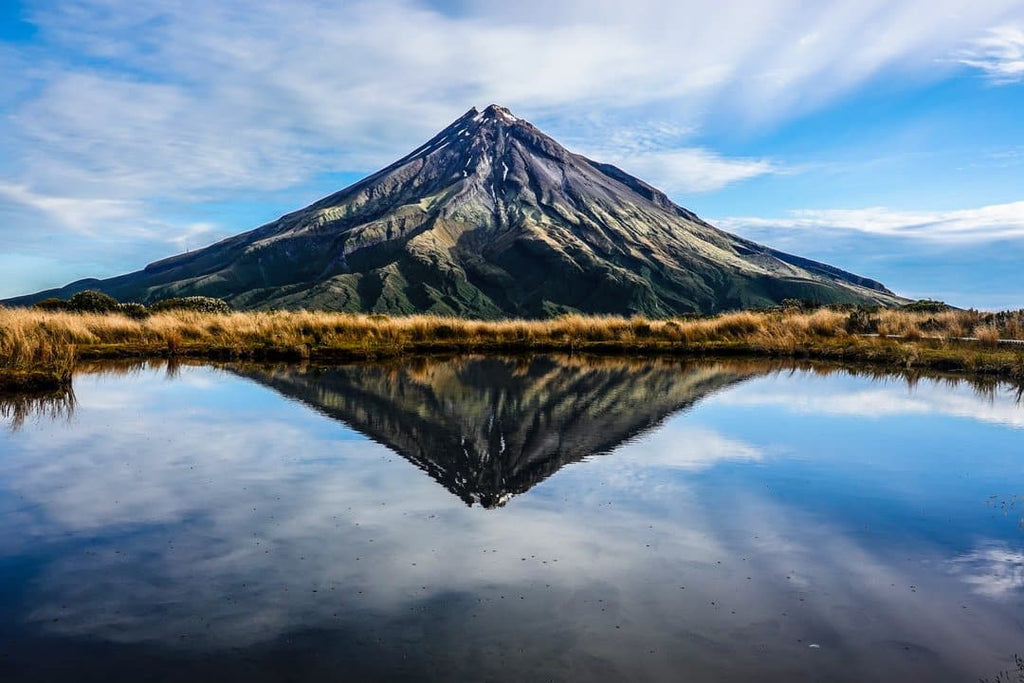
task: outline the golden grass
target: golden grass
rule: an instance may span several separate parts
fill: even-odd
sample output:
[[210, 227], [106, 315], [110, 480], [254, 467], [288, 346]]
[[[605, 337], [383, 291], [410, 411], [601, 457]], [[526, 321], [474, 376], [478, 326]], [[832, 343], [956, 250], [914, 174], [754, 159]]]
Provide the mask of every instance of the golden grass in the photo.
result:
[[19, 316], [17, 311], [10, 311], [0, 308], [0, 388], [34, 389], [38, 386], [49, 386], [69, 383], [77, 357], [75, 340], [63, 329], [49, 326], [47, 322], [41, 320], [33, 324], [28, 324], [29, 318], [26, 310]]
[[996, 348], [1000, 339], [1000, 334], [998, 329], [992, 325], [980, 325], [975, 328], [973, 336], [983, 345], [990, 348]]
[[[562, 367], [572, 367], [584, 371], [599, 369], [616, 372], [642, 372], [655, 368], [664, 371], [692, 372], [697, 368], [711, 376], [722, 373], [748, 377], [806, 372], [821, 376], [830, 376], [841, 373], [883, 382], [903, 381], [913, 388], [923, 381], [954, 387], [966, 384], [980, 397], [992, 401], [1009, 389], [1016, 392], [1017, 401], [1024, 400], [1024, 382], [1006, 383], [1005, 378], [987, 374], [946, 373], [924, 368], [894, 368], [854, 361], [846, 363], [808, 359], [780, 358], [732, 358], [711, 360], [673, 357], [668, 355], [597, 355], [584, 353], [568, 354], [555, 352], [545, 355]], [[42, 418], [53, 421], [71, 420], [76, 408], [76, 398], [71, 386], [54, 390], [35, 392], [0, 392], [0, 427], [6, 421], [13, 432], [19, 430], [29, 418]], [[452, 354], [409, 355], [373, 361], [375, 366], [384, 368], [396, 379], [401, 373], [423, 384], [442, 387], [452, 379], [450, 361], [455, 356], [463, 361], [486, 356], [472, 352]], [[121, 377], [163, 371], [168, 378], [176, 378], [182, 367], [210, 364], [209, 360], [169, 356], [160, 358], [130, 358], [93, 361], [85, 360], [78, 364], [76, 375], [86, 374]], [[231, 362], [213, 365], [230, 372], [273, 374], [298, 368], [301, 372], [320, 371], [311, 363]], [[520, 365], [516, 372], [528, 373], [531, 355], [522, 354], [515, 357]]]
[[[541, 350], [680, 353], [742, 353], [877, 361], [904, 366], [919, 365], [1007, 374], [1024, 373], [1024, 347], [1017, 349], [998, 344], [1000, 339], [1020, 338], [1024, 312], [985, 314], [975, 311], [917, 312], [885, 310], [859, 315], [828, 309], [812, 311], [743, 311], [702, 318], [645, 319], [636, 317], [568, 315], [546, 320], [479, 321], [424, 315], [392, 317], [376, 315], [294, 311], [215, 314], [180, 311], [160, 313], [138, 321], [119, 314], [83, 314], [0, 308], [0, 373], [9, 377], [28, 372], [42, 372], [68, 379], [76, 358], [151, 356], [185, 356], [219, 358], [311, 358], [333, 359], [392, 356], [418, 351], [518, 351]], [[972, 336], [977, 341], [957, 341]]]

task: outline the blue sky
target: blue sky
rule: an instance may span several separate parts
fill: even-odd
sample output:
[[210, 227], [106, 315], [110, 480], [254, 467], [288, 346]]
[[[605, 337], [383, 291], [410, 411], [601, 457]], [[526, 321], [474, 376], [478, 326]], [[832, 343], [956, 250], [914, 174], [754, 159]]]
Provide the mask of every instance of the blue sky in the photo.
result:
[[346, 185], [411, 150], [470, 107], [499, 102], [538, 125], [571, 149], [617, 165], [665, 189], [679, 203], [733, 232], [881, 280], [899, 293], [983, 308], [1024, 308], [1024, 45], [1024, 5], [1014, 0], [912, 0], [709, 2], [483, 2], [475, 0], [269, 1], [3, 0], [0, 11], [0, 297], [20, 294], [90, 276], [107, 277], [262, 224]]

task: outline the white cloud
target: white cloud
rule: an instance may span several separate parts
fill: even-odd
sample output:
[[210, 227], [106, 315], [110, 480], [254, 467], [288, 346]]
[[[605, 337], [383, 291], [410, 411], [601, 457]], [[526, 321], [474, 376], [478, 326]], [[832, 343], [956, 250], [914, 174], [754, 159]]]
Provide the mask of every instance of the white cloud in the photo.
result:
[[[965, 383], [952, 386], [938, 380], [923, 379], [911, 386], [906, 383], [883, 381], [870, 388], [863, 388], [860, 382], [856, 388], [845, 389], [835, 382], [821, 381], [815, 382], [808, 381], [797, 388], [773, 381], [747, 384], [742, 391], [725, 393], [713, 399], [725, 405], [752, 407], [772, 407], [796, 414], [839, 416], [875, 419], [890, 419], [897, 416], [934, 415], [965, 419], [1024, 430], [1024, 410], [1013, 390], [995, 392], [988, 400], [983, 400]], [[809, 375], [801, 373], [802, 379], [809, 380]]]
[[[1003, 0], [975, 4], [968, 15], [955, 1], [821, 3], [811, 11], [801, 3], [778, 0], [753, 5], [737, 0], [717, 4], [641, 2], [622, 7], [614, 3], [532, 2], [510, 14], [487, 3], [470, 4], [467, 14], [446, 14], [411, 1], [332, 3], [325, 0], [261, 3], [259, 12], [240, 2], [123, 3], [117, 0], [79, 0], [45, 5], [32, 17], [54, 50], [25, 76], [37, 87], [13, 112], [20, 139], [11, 143], [23, 166], [21, 175], [32, 189], [52, 194], [58, 185], [105, 196], [182, 196], [190, 193], [287, 187], [323, 170], [370, 170], [404, 152], [472, 105], [498, 101], [558, 127], [595, 111], [632, 111], [631, 122], [657, 111], [659, 118], [695, 125], [729, 111], [736, 120], [776, 120], [821, 106], [890, 68], [928, 73], [948, 68], [937, 61], [960, 40], [999, 21], [1015, 3]], [[685, 145], [649, 151], [635, 167], [663, 169], [685, 187], [710, 188], [771, 170], [764, 160], [728, 160], [712, 152]]]
[[138, 216], [140, 208], [137, 203], [114, 199], [92, 198], [76, 198], [56, 196], [48, 196], [31, 191], [27, 186], [8, 183], [0, 181], [0, 199], [25, 206], [47, 215], [54, 220], [56, 224], [72, 232], [88, 235], [93, 235], [96, 228], [112, 220], [117, 221]]
[[586, 150], [587, 156], [603, 162], [611, 163], [669, 193], [694, 193], [714, 191], [736, 182], [763, 175], [782, 172], [781, 165], [767, 159], [729, 158], [703, 148], [689, 147], [666, 149], [633, 149], [627, 148], [598, 147]]
[[0, 206], [21, 207], [41, 215], [42, 220], [32, 221], [31, 225], [37, 228], [36, 232], [50, 233], [64, 231], [86, 237], [91, 242], [104, 248], [111, 248], [111, 243], [133, 238], [157, 243], [167, 248], [171, 245], [181, 250], [197, 246], [207, 238], [224, 236], [222, 227], [210, 222], [196, 222], [186, 223], [165, 219], [148, 213], [146, 203], [141, 200], [130, 200], [46, 195], [30, 190], [27, 186], [0, 182]]
[[950, 561], [951, 570], [976, 592], [991, 598], [1006, 598], [1015, 593], [1024, 592], [1024, 551], [1011, 549], [1004, 544], [989, 543]]
[[762, 175], [778, 172], [779, 168], [774, 162], [764, 159], [727, 158], [708, 150], [699, 148], [686, 148], [651, 153], [623, 160], [642, 177], [648, 177], [669, 192], [704, 192], [716, 190], [733, 183]]
[[635, 122], [627, 126], [611, 117], [599, 115], [588, 116], [585, 127], [586, 135], [570, 134], [562, 139], [570, 148], [596, 161], [611, 163], [669, 193], [696, 193], [714, 191], [730, 184], [765, 174], [787, 172], [780, 164], [769, 159], [727, 157], [705, 148], [692, 146], [689, 141], [696, 133], [696, 127], [683, 125], [667, 120], [659, 121]]
[[941, 211], [902, 211], [879, 207], [855, 209], [798, 210], [789, 212], [788, 216], [777, 218], [745, 217], [729, 217], [716, 220], [717, 224], [727, 230], [742, 231], [746, 228], [774, 228], [811, 231], [832, 230], [845, 230], [892, 237], [901, 237], [943, 243], [983, 242], [1024, 237], [1024, 201], [961, 210]]
[[1024, 81], [1024, 26], [1006, 25], [990, 29], [985, 36], [973, 42], [970, 48], [963, 50], [958, 57], [958, 61], [962, 64], [981, 70], [990, 81], [996, 84], [1006, 84]]
[[204, 246], [209, 242], [211, 237], [220, 235], [222, 229], [215, 224], [206, 222], [199, 222], [186, 225], [178, 234], [173, 235], [166, 240], [176, 246], [179, 251], [187, 251], [194, 248]]
[[670, 420], [641, 439], [629, 442], [616, 451], [615, 465], [635, 469], [639, 466], [645, 469], [662, 468], [692, 472], [697, 472], [709, 469], [720, 463], [737, 462], [759, 462], [765, 458], [765, 453], [758, 447], [748, 443], [723, 436], [716, 432], [691, 425], [682, 420]]
[[[327, 172], [369, 172], [408, 151], [472, 105], [501, 102], [558, 136], [579, 135], [570, 147], [645, 177], [670, 191], [703, 192], [757, 176], [787, 172], [776, 160], [755, 155], [732, 158], [693, 140], [709, 121], [747, 129], [774, 124], [818, 109], [885, 75], [897, 74], [927, 81], [955, 71], [957, 46], [994, 26], [1013, 26], [1021, 11], [1017, 0], [985, 0], [966, 7], [958, 0], [870, 0], [808, 4], [792, 0], [700, 2], [635, 1], [630, 3], [529, 0], [509, 6], [473, 0], [443, 7], [427, 0], [263, 1], [255, 12], [249, 2], [80, 0], [39, 0], [29, 11], [40, 37], [26, 45], [5, 44], [0, 52], [5, 117], [0, 122], [0, 180], [8, 190], [1, 198], [53, 218], [47, 229], [93, 233], [135, 244], [182, 244], [184, 228], [160, 229], [177, 207], [215, 200], [250, 201], [266, 191], [295, 187]], [[992, 61], [1016, 34], [999, 28], [966, 59]], [[14, 251], [24, 244], [32, 213], [0, 224], [0, 234]], [[670, 121], [674, 130], [647, 140], [629, 139], [620, 132]]]

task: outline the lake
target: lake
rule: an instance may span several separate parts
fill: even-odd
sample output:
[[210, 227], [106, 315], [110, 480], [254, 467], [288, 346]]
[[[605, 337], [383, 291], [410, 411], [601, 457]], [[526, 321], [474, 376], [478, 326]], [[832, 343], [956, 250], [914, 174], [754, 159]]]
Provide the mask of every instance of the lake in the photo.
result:
[[1014, 655], [1024, 655], [1024, 413], [1018, 391], [998, 383], [888, 375], [824, 365], [790, 366], [771, 363], [473, 356], [328, 367], [143, 363], [95, 365], [75, 375], [73, 394], [0, 400], [0, 681], [648, 680], [653, 681], [978, 681], [1017, 671]]

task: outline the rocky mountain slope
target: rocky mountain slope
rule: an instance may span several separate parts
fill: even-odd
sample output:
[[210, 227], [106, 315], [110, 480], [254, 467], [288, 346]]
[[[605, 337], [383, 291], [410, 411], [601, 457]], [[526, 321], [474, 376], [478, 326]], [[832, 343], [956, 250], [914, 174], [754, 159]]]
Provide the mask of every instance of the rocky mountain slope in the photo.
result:
[[895, 303], [902, 301], [879, 283], [818, 262], [780, 252], [719, 230], [670, 200], [662, 192], [617, 168], [571, 153], [530, 124], [495, 104], [481, 112], [474, 108], [404, 158], [348, 188], [268, 224], [201, 249], [150, 264], [143, 270], [107, 280], [85, 280], [9, 302], [23, 305], [50, 296], [66, 297], [84, 289], [97, 289], [123, 300], [150, 302], [174, 296], [203, 295], [222, 297], [239, 309], [295, 308], [392, 313], [428, 312], [488, 318], [549, 316], [565, 312], [665, 315], [771, 305], [792, 297], [824, 302]]

